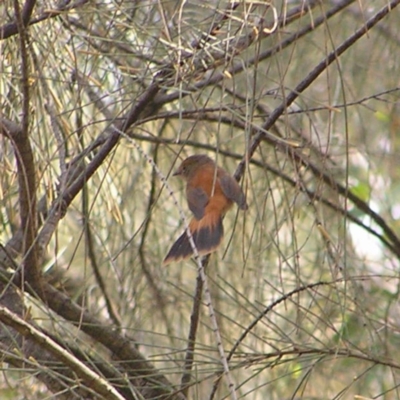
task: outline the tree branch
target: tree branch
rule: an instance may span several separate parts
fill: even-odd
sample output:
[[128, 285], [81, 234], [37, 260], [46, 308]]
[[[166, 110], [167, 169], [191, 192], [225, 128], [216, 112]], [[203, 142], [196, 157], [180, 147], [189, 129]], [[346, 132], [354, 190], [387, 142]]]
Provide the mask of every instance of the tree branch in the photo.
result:
[[[70, 5], [70, 0], [66, 0], [65, 2], [61, 2], [62, 5], [58, 9], [44, 11], [42, 14], [31, 20], [31, 16], [37, 0], [27, 0], [24, 7], [23, 12], [23, 21], [25, 27], [36, 24], [50, 18], [58, 17], [62, 12], [75, 9], [82, 5], [86, 4], [89, 0], [78, 0]], [[19, 33], [18, 25], [17, 22], [11, 22], [7, 23], [0, 27], [0, 40], [6, 39]]]
[[[265, 140], [270, 143], [282, 148], [283, 151], [288, 151], [295, 160], [310, 168], [313, 173], [319, 178], [323, 179], [325, 183], [332, 185], [331, 179], [327, 174], [322, 172], [316, 168], [307, 160], [307, 161], [290, 146], [285, 146], [281, 141], [277, 142], [274, 136], [267, 132], [285, 111], [305, 89], [306, 90], [314, 80], [358, 40], [361, 38], [382, 19], [399, 5], [400, 0], [392, 0], [388, 5], [384, 7], [366, 22], [366, 23], [334, 50], [323, 60], [298, 84], [294, 90], [290, 92], [284, 101], [272, 112], [259, 131], [253, 138], [249, 146], [248, 153], [239, 164], [235, 172], [235, 177], [238, 181], [243, 174], [248, 160], [252, 157], [262, 140]], [[348, 198], [375, 221], [385, 232], [392, 242], [395, 248], [399, 249], [396, 253], [400, 258], [400, 240], [382, 217], [373, 211], [347, 188], [335, 183], [334, 188], [341, 194]]]
[[48, 351], [55, 355], [59, 360], [69, 367], [85, 382], [86, 386], [91, 388], [98, 393], [108, 399], [113, 400], [124, 400], [124, 398], [118, 393], [114, 387], [109, 384], [106, 380], [94, 372], [47, 336], [37, 329], [32, 325], [25, 321], [17, 315], [8, 310], [7, 308], [0, 305], [0, 320], [4, 323], [12, 327], [24, 336], [32, 339]]

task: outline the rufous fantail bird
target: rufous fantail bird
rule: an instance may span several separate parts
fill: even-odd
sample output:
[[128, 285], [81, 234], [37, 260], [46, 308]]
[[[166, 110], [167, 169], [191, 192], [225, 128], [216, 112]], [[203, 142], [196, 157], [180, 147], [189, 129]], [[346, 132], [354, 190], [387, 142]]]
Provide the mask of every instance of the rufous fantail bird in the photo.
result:
[[[211, 158], [205, 155], [194, 155], [185, 159], [173, 175], [182, 177], [186, 182], [186, 195], [189, 208], [194, 216], [189, 224], [189, 228], [195, 245], [199, 255], [206, 255], [214, 252], [221, 243], [223, 236], [223, 229], [222, 220], [224, 215], [232, 206], [234, 202], [244, 211], [248, 208], [244, 193], [236, 180], [223, 169], [217, 166]], [[176, 241], [172, 246], [164, 260], [163, 265], [189, 258], [193, 255], [193, 250], [186, 232], [186, 230]]]

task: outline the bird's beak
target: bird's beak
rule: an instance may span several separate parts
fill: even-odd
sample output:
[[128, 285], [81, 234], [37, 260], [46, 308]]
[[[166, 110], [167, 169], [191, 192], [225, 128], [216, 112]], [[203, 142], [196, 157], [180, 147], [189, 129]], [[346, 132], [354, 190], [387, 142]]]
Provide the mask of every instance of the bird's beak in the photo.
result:
[[172, 176], [177, 176], [181, 175], [181, 171], [179, 169], [175, 171]]

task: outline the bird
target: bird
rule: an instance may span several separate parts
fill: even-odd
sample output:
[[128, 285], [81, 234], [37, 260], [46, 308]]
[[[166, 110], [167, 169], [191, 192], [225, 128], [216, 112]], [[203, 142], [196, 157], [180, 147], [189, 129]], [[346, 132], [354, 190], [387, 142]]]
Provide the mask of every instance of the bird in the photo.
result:
[[[208, 156], [203, 154], [190, 156], [183, 161], [173, 175], [180, 177], [186, 182], [186, 196], [189, 208], [194, 216], [188, 226], [199, 256], [203, 256], [214, 252], [222, 242], [224, 232], [222, 222], [224, 216], [235, 202], [243, 211], [248, 209], [246, 198], [239, 184], [230, 174], [220, 167]], [[186, 230], [174, 243], [163, 261], [163, 265], [188, 259], [194, 254]]]

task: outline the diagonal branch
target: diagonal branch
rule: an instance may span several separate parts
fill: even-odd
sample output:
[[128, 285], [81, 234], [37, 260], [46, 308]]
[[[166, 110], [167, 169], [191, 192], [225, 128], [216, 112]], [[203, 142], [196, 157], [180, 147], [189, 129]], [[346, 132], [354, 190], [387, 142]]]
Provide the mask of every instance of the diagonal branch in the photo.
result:
[[111, 127], [111, 132], [107, 139], [88, 165], [84, 170], [54, 201], [50, 209], [48, 218], [39, 234], [38, 240], [42, 248], [46, 247], [56, 228], [59, 220], [64, 216], [68, 207], [76, 196], [82, 189], [86, 183], [94, 174], [118, 143], [121, 136], [121, 132], [125, 132], [139, 119], [141, 115], [150, 104], [159, 90], [159, 83], [156, 81], [150, 85], [127, 114]]
[[[331, 184], [331, 178], [307, 161], [290, 146], [284, 145], [281, 141], [277, 142], [276, 138], [268, 132], [285, 111], [299, 96], [302, 92], [306, 90], [315, 79], [357, 41], [365, 35], [372, 28], [395, 8], [399, 5], [400, 0], [392, 0], [388, 5], [384, 7], [372, 17], [359, 29], [334, 50], [311, 71], [284, 100], [270, 115], [259, 131], [253, 138], [246, 155], [239, 164], [235, 173], [235, 177], [238, 181], [242, 176], [247, 162], [254, 154], [261, 142], [263, 140], [283, 148], [283, 150], [291, 153], [294, 159], [310, 168], [316, 176], [323, 179], [325, 183]], [[400, 240], [394, 232], [386, 223], [383, 218], [368, 207], [368, 205], [350, 192], [346, 187], [336, 184], [335, 187], [341, 194], [348, 198], [375, 221], [384, 231], [395, 247], [399, 249], [396, 254], [400, 257]]]
[[124, 400], [124, 398], [118, 393], [114, 387], [109, 384], [106, 380], [99, 375], [95, 373], [83, 363], [77, 359], [46, 335], [32, 325], [13, 313], [3, 306], [0, 305], [0, 320], [4, 323], [12, 327], [25, 337], [30, 338], [37, 342], [44, 348], [56, 356], [61, 361], [75, 372], [77, 376], [81, 378], [85, 383], [87, 387], [89, 387], [106, 398], [112, 400]]
[[76, 304], [68, 297], [50, 285], [45, 285], [44, 288], [46, 298], [52, 298], [48, 305], [52, 310], [81, 329], [85, 333], [102, 344], [112, 352], [116, 358], [122, 362], [122, 366], [130, 379], [134, 381], [134, 386], [138, 387], [138, 391], [146, 391], [148, 398], [173, 399], [182, 399], [179, 394], [174, 395], [171, 391], [171, 385], [166, 378], [153, 367], [141, 354], [135, 347], [135, 343], [120, 334], [113, 329], [105, 325]]
[[[30, 25], [36, 24], [50, 18], [58, 17], [62, 12], [69, 10], [75, 9], [87, 3], [89, 0], [78, 0], [71, 4], [69, 0], [61, 3], [60, 7], [52, 10], [47, 10], [35, 18], [31, 18], [32, 13], [36, 3], [36, 0], [27, 0], [23, 9], [23, 13], [22, 13], [24, 25], [26, 27]], [[0, 40], [6, 39], [19, 33], [18, 26], [16, 22], [9, 22], [0, 27]]]
[[[10, 326], [4, 323], [0, 323], [0, 350], [2, 361], [6, 362], [12, 366], [21, 370], [26, 370], [27, 366], [35, 370], [37, 379], [45, 384], [50, 391], [57, 393], [57, 397], [61, 400], [69, 400], [79, 398], [88, 398], [91, 390], [82, 386], [72, 385], [70, 384], [76, 380], [76, 376], [70, 368], [66, 368], [56, 357], [40, 345], [31, 337], [23, 336]], [[32, 319], [28, 310], [24, 305], [21, 293], [7, 279], [7, 282], [0, 281], [0, 304], [2, 308], [6, 308], [9, 312], [23, 320], [26, 323], [33, 324]], [[68, 350], [73, 352], [74, 356], [79, 358], [83, 362], [88, 364], [88, 355], [78, 351], [71, 350], [71, 345], [68, 345]], [[105, 376], [110, 376], [115, 379], [118, 375], [113, 371], [108, 372], [106, 367], [101, 364], [100, 369]], [[97, 360], [90, 359], [90, 366], [94, 365]], [[127, 382], [121, 378], [120, 381]]]
[[0, 27], [0, 40], [5, 39], [13, 35], [17, 34], [21, 34], [21, 27], [20, 29], [21, 22], [23, 27], [25, 27], [29, 24], [33, 10], [36, 4], [36, 0], [26, 0], [21, 14], [19, 10], [19, 4], [17, 5], [18, 11], [17, 10], [14, 2], [15, 13], [15, 17], [16, 17], [14, 22], [8, 23]]
[[[257, 64], [261, 61], [269, 58], [288, 47], [302, 37], [313, 31], [318, 27], [325, 23], [327, 19], [331, 18], [337, 14], [342, 10], [354, 2], [356, 0], [341, 0], [325, 13], [312, 20], [311, 22], [275, 46], [261, 53], [256, 55], [243, 63], [239, 63], [227, 69], [227, 73], [231, 76], [236, 75], [244, 71], [250, 67]], [[166, 94], [161, 92], [155, 98], [154, 103], [157, 107], [186, 96], [190, 93], [198, 91], [203, 88], [218, 84], [224, 79], [226, 75], [218, 70], [214, 70], [212, 76], [208, 76], [192, 86], [185, 88], [184, 92], [178, 91]], [[285, 27], [288, 21], [292, 21], [300, 16], [304, 15], [304, 6], [300, 5], [292, 10], [285, 17], [280, 19], [279, 28]], [[265, 36], [260, 35], [259, 40]], [[247, 46], [253, 43], [250, 41]], [[309, 3], [314, 4], [314, 2]]]

